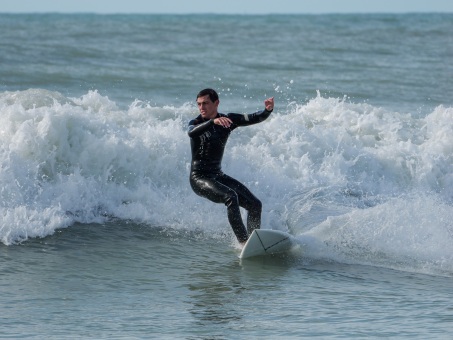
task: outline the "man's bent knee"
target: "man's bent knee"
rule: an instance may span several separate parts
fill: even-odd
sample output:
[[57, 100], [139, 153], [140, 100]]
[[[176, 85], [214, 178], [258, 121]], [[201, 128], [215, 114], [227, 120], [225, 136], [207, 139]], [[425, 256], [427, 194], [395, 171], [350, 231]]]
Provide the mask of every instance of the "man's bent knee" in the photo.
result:
[[225, 202], [224, 202], [227, 207], [230, 207], [235, 205], [239, 206], [239, 202], [238, 195], [233, 191], [232, 191], [225, 195]]

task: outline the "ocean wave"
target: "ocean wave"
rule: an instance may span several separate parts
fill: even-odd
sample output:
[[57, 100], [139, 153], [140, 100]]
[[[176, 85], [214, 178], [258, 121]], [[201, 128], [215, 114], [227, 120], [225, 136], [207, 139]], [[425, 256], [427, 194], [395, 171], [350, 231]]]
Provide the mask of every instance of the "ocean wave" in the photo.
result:
[[[416, 227], [421, 240], [431, 233], [433, 239], [451, 239], [451, 204], [453, 200], [453, 141], [453, 108], [440, 106], [424, 117], [416, 117], [408, 113], [393, 112], [366, 104], [348, 102], [346, 98], [326, 98], [319, 94], [306, 102], [291, 102], [277, 108], [269, 120], [253, 127], [236, 130], [230, 138], [224, 161], [224, 171], [241, 180], [264, 202], [263, 227], [288, 230], [298, 236], [315, 235], [325, 243], [334, 243], [336, 248], [359, 249], [376, 246], [366, 236], [380, 231], [387, 246], [377, 249], [387, 255], [398, 250], [403, 239], [395, 239], [383, 232], [381, 220], [386, 217], [394, 220], [383, 225], [396, 233], [400, 228], [409, 235]], [[186, 133], [186, 123], [198, 112], [190, 103], [177, 107], [157, 107], [135, 99], [126, 110], [119, 108], [115, 102], [93, 90], [78, 98], [67, 98], [60, 93], [39, 89], [25, 91], [0, 93], [0, 182], [0, 239], [5, 245], [21, 242], [30, 237], [44, 237], [75, 223], [102, 223], [112, 218], [134, 220], [148, 225], [190, 229], [202, 228], [214, 232], [228, 228], [223, 207], [198, 198], [191, 190], [188, 181], [190, 162], [189, 140]], [[431, 223], [416, 214], [435, 206], [437, 201], [442, 208], [429, 215]], [[435, 261], [447, 255], [434, 249], [428, 260]], [[405, 256], [416, 256], [412, 247]], [[435, 247], [434, 242], [424, 246], [431, 249]], [[407, 219], [398, 218], [403, 214]]]

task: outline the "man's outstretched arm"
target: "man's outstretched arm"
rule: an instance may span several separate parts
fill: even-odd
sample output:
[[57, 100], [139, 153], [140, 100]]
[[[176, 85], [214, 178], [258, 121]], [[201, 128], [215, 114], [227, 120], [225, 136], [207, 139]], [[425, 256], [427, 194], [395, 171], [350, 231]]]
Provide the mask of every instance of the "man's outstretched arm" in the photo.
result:
[[235, 114], [232, 113], [227, 116], [238, 126], [246, 126], [256, 124], [261, 122], [267, 119], [270, 115], [273, 110], [274, 106], [274, 98], [272, 97], [264, 100], [265, 109], [261, 111], [256, 112], [252, 114]]

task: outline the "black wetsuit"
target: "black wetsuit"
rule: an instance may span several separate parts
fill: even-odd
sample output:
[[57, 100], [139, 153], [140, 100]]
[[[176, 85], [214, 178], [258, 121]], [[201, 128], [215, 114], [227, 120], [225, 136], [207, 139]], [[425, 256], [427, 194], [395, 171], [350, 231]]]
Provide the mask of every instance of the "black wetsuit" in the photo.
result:
[[[195, 193], [216, 203], [224, 203], [227, 207], [228, 219], [239, 242], [245, 242], [250, 234], [255, 229], [260, 228], [262, 204], [245, 186], [233, 178], [224, 174], [221, 169], [221, 163], [226, 143], [232, 130], [240, 126], [247, 126], [261, 122], [268, 118], [272, 111], [263, 110], [252, 114], [238, 114], [234, 113], [220, 114], [216, 117], [227, 117], [232, 121], [232, 125], [228, 128], [213, 124], [215, 119], [205, 120], [200, 116], [190, 121], [188, 134], [191, 139], [192, 161], [191, 166], [190, 183]], [[248, 211], [247, 230], [242, 220], [239, 207], [244, 207]]]

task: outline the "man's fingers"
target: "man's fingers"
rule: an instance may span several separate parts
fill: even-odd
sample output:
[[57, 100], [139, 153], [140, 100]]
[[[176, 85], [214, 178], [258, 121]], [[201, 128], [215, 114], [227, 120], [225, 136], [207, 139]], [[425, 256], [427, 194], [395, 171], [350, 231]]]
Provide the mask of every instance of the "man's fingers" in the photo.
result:
[[232, 123], [231, 119], [230, 119], [226, 117], [219, 117], [221, 118], [216, 118], [214, 121], [215, 124], [220, 125], [226, 128], [230, 127]]
[[266, 109], [272, 110], [274, 106], [274, 97], [272, 97], [265, 100], [265, 105]]

